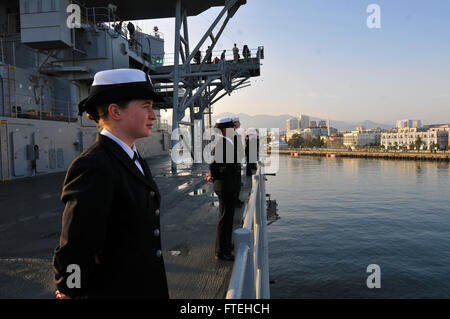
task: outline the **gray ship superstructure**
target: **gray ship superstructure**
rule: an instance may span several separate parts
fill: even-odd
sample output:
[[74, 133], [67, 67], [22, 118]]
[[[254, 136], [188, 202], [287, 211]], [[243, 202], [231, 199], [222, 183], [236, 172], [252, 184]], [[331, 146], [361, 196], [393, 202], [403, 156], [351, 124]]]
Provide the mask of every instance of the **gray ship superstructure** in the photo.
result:
[[[249, 85], [248, 78], [260, 75], [260, 60], [263, 56], [263, 48], [259, 47], [252, 57], [224, 60], [211, 64], [205, 56], [198, 64], [193, 59], [199, 49], [207, 40], [211, 40], [210, 54], [229, 20], [245, 1], [240, 0], [188, 1], [175, 0], [167, 1], [98, 1], [40, 0], [7, 0], [0, 2], [0, 176], [2, 181], [29, 176], [65, 171], [74, 158], [93, 143], [98, 132], [96, 124], [85, 116], [78, 116], [77, 103], [87, 95], [95, 73], [102, 70], [116, 68], [138, 68], [151, 75], [155, 89], [166, 97], [166, 102], [155, 105], [158, 120], [150, 137], [137, 140], [138, 147], [143, 157], [167, 153], [171, 144], [168, 124], [161, 121], [160, 109], [174, 108], [172, 128], [184, 125], [193, 129], [194, 120], [199, 119], [205, 129], [204, 114], [211, 114], [212, 105], [233, 90]], [[173, 65], [164, 62], [165, 58], [163, 35], [156, 30], [151, 34], [146, 34], [136, 26], [127, 24], [129, 20], [134, 20], [175, 17], [175, 51]], [[218, 17], [197, 44], [189, 46], [187, 17], [201, 13], [213, 6], [224, 6]], [[218, 33], [214, 35], [212, 31], [222, 17], [226, 17]], [[190, 121], [183, 123], [186, 108], [190, 110]]]

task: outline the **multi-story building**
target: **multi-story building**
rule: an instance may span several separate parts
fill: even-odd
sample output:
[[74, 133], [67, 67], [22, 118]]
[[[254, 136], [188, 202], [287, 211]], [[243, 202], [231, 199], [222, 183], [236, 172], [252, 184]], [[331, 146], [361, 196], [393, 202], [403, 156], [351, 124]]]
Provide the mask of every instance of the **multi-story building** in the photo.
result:
[[321, 136], [321, 139], [327, 144], [327, 148], [332, 148], [337, 149], [342, 148], [344, 147], [343, 142], [343, 136], [334, 135], [334, 134], [330, 136]]
[[299, 120], [296, 118], [291, 118], [286, 121], [286, 130], [288, 131], [295, 130], [299, 128]]
[[286, 133], [286, 140], [289, 141], [292, 137], [293, 135], [298, 134], [303, 138], [305, 139], [308, 135], [315, 137], [320, 136], [326, 136], [328, 132], [328, 128], [307, 128], [305, 129], [300, 129], [288, 131]]
[[351, 131], [353, 132], [345, 133], [343, 135], [343, 143], [345, 147], [354, 147], [357, 145], [363, 146], [380, 144], [381, 138], [381, 133], [368, 131]]
[[299, 124], [299, 128], [309, 128], [309, 122], [310, 120], [309, 116], [305, 115], [300, 115], [298, 118]]
[[310, 121], [309, 124], [309, 128], [317, 128], [317, 124], [316, 121]]
[[448, 149], [449, 132], [444, 129], [436, 128], [423, 129], [421, 128], [400, 128], [395, 131], [387, 133], [382, 133], [381, 140], [381, 144], [386, 148], [391, 147], [395, 147], [400, 148], [404, 146], [408, 147], [409, 149], [416, 148], [416, 141], [420, 140], [421, 142], [420, 149], [424, 150], [427, 149], [434, 145], [438, 145], [440, 150]]
[[297, 130], [290, 130], [286, 132], [285, 136], [285, 140], [286, 142], [290, 141], [295, 134], [297, 134], [301, 135], [302, 131], [299, 129], [295, 129]]
[[430, 124], [432, 125], [427, 125], [423, 127], [426, 128], [434, 128], [436, 129], [445, 131], [449, 132], [448, 147], [449, 145], [448, 149], [449, 147], [450, 149], [450, 124]]
[[324, 128], [310, 127], [312, 128], [307, 128], [302, 130], [301, 135], [304, 138], [309, 135], [316, 137], [317, 136], [325, 136], [328, 134], [328, 130], [326, 127]]
[[318, 127], [321, 128], [327, 128], [327, 124], [326, 121], [322, 120], [320, 122], [319, 120]]
[[420, 120], [410, 120], [406, 119], [404, 120], [398, 120], [396, 124], [396, 128], [418, 128], [422, 127], [422, 124]]

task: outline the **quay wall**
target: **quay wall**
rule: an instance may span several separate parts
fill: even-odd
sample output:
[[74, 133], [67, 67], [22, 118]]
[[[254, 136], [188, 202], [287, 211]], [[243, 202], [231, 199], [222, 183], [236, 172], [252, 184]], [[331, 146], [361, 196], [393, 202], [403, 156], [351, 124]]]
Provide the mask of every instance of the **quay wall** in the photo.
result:
[[376, 152], [358, 151], [336, 150], [327, 150], [325, 149], [321, 150], [281, 150], [275, 151], [280, 154], [293, 156], [294, 157], [298, 157], [304, 155], [313, 156], [336, 157], [360, 158], [381, 159], [410, 160], [433, 161], [450, 161], [450, 152], [429, 153], [421, 152]]

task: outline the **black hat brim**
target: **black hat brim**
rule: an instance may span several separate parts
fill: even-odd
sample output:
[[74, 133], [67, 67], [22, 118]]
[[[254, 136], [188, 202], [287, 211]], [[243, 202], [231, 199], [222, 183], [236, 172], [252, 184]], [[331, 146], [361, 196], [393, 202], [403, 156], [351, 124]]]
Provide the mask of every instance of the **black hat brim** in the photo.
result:
[[234, 128], [235, 126], [236, 125], [232, 122], [227, 122], [223, 123], [217, 123], [215, 124], [215, 128], [221, 129], [230, 128]]
[[136, 82], [107, 85], [102, 85], [92, 86], [88, 97], [82, 100], [78, 106], [80, 116], [84, 111], [94, 110], [99, 105], [122, 101], [127, 101], [139, 99], [149, 99], [155, 102], [166, 102], [164, 98], [154, 91], [152, 85], [148, 82]]

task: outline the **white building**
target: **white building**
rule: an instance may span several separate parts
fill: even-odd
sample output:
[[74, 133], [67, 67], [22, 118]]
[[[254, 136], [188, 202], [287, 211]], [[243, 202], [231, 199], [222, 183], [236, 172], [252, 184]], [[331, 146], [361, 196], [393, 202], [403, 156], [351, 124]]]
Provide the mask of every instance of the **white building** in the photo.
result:
[[314, 127], [316, 128], [309, 128], [303, 129], [301, 134], [304, 138], [308, 135], [314, 136], [315, 137], [320, 136], [324, 136], [328, 135], [328, 128], [320, 128]]
[[280, 150], [287, 149], [289, 144], [284, 141], [280, 140], [275, 140], [269, 143], [269, 145], [270, 149], [276, 149]]
[[382, 133], [381, 140], [381, 144], [386, 148], [393, 146], [399, 148], [405, 146], [410, 149], [419, 137], [422, 142], [420, 149], [429, 149], [434, 144], [439, 145], [439, 149], [443, 150], [448, 148], [449, 133], [448, 131], [435, 128], [431, 128], [427, 130], [418, 128], [400, 128], [396, 130], [398, 131], [387, 133]]
[[291, 140], [293, 135], [298, 134], [302, 135], [300, 134], [303, 132], [299, 129], [295, 129], [297, 130], [291, 130], [286, 132], [286, 141], [287, 141]]
[[376, 132], [364, 131], [351, 131], [353, 132], [343, 134], [343, 143], [345, 147], [355, 147], [356, 145], [365, 146], [370, 145], [374, 145], [380, 143], [381, 139], [381, 133]]
[[[318, 127], [314, 128], [310, 128], [291, 130], [286, 132], [286, 140], [289, 141], [292, 137], [293, 135], [298, 134], [304, 139], [309, 135], [314, 137], [321, 136], [328, 136], [328, 131], [330, 130], [326, 127], [322, 128], [316, 128]], [[333, 131], [337, 132], [337, 130], [332, 128]]]

